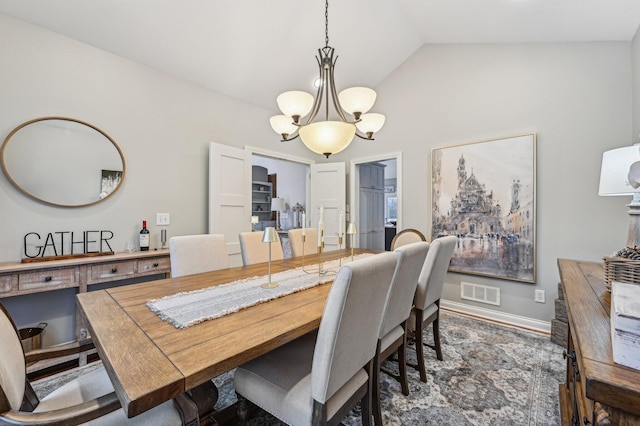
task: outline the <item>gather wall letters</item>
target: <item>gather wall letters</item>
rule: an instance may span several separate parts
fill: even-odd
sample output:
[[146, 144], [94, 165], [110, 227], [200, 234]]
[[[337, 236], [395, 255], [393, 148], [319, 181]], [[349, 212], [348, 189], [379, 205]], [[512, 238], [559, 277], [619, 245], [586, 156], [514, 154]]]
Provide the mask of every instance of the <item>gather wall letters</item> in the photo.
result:
[[98, 231], [85, 231], [79, 232], [67, 231], [49, 232], [44, 239], [37, 232], [30, 232], [24, 236], [24, 253], [25, 257], [30, 258], [49, 256], [56, 256], [105, 252], [109, 251], [113, 251], [109, 243], [114, 235], [112, 231], [104, 230]]

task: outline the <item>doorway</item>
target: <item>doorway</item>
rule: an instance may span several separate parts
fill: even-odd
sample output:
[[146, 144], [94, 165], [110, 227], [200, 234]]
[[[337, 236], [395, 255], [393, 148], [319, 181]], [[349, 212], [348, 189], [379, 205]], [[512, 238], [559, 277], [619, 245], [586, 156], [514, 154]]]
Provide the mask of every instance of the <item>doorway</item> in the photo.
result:
[[378, 156], [352, 160], [350, 174], [350, 220], [356, 224], [358, 231], [358, 236], [354, 242], [357, 247], [378, 250], [389, 250], [391, 241], [401, 225], [402, 159], [401, 153], [391, 153]]

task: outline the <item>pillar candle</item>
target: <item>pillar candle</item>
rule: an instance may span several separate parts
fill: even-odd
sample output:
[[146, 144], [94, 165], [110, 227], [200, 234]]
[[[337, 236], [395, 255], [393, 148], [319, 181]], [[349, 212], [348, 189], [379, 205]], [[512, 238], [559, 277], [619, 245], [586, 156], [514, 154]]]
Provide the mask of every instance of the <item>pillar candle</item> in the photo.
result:
[[306, 214], [304, 213], [303, 212], [301, 216], [302, 218], [302, 236], [305, 236], [306, 234]]
[[321, 220], [318, 224], [318, 247], [322, 246], [322, 238], [324, 224]]

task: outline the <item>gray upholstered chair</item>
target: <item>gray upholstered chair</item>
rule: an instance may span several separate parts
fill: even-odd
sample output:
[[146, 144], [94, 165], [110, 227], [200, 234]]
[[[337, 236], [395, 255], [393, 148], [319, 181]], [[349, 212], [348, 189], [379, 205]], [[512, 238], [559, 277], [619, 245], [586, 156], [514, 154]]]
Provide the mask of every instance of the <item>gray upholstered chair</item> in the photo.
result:
[[[269, 258], [269, 243], [262, 243], [263, 232], [244, 232], [239, 234], [239, 239], [243, 263], [244, 266], [258, 263], [268, 262]], [[284, 259], [284, 255], [279, 236], [277, 243], [271, 243], [271, 259], [272, 261]]]
[[[69, 424], [110, 425], [182, 425], [181, 415], [190, 424], [198, 424], [198, 410], [196, 404], [184, 394], [176, 398], [176, 407], [172, 401], [166, 402], [136, 417], [127, 418], [115, 393], [105, 369], [100, 367], [71, 381], [39, 400], [26, 376], [26, 360], [15, 325], [4, 307], [0, 304], [0, 369], [0, 424], [29, 425], [65, 425]], [[27, 360], [49, 359], [69, 354], [90, 349], [93, 345], [85, 346], [75, 345], [75, 349], [67, 346], [62, 350], [40, 350], [29, 353]], [[178, 405], [183, 410], [182, 415], [178, 411]]]
[[398, 254], [398, 261], [394, 275], [393, 282], [385, 310], [379, 336], [375, 369], [374, 418], [377, 425], [382, 424], [381, 411], [380, 374], [382, 362], [395, 353], [398, 353], [399, 371], [399, 380], [403, 394], [408, 396], [409, 392], [406, 371], [406, 341], [407, 336], [406, 323], [410, 316], [419, 276], [429, 249], [429, 242], [418, 242], [402, 246], [395, 250]]
[[419, 231], [415, 229], [405, 229], [395, 235], [390, 245], [390, 249], [393, 250], [403, 245], [410, 244], [415, 242], [426, 241], [425, 236]]
[[418, 281], [412, 314], [408, 324], [415, 337], [418, 366], [421, 380], [426, 383], [426, 371], [424, 362], [423, 343], [423, 329], [426, 325], [433, 324], [434, 346], [438, 360], [443, 359], [440, 341], [439, 322], [440, 311], [439, 307], [445, 279], [449, 264], [458, 239], [454, 236], [439, 237], [432, 241]]
[[251, 401], [290, 425], [300, 425], [337, 424], [360, 401], [362, 409], [362, 424], [371, 425], [371, 410], [373, 362], [383, 313], [397, 261], [398, 254], [394, 252], [385, 252], [348, 263], [339, 270], [330, 290], [318, 332], [304, 336], [241, 366], [235, 372], [234, 383], [239, 399], [238, 413], [241, 424], [245, 421], [246, 400]]
[[224, 235], [220, 234], [205, 234], [199, 235], [178, 236], [170, 238], [169, 244], [171, 267], [171, 273], [173, 277], [177, 277], [222, 269], [229, 268], [229, 259]]
[[[292, 229], [288, 231], [288, 236], [293, 257], [302, 256], [303, 252], [302, 233], [302, 229], [298, 228], [299, 229]], [[317, 248], [318, 237], [316, 228], [305, 228], [305, 234], [306, 236], [304, 246], [304, 255], [316, 254]]]

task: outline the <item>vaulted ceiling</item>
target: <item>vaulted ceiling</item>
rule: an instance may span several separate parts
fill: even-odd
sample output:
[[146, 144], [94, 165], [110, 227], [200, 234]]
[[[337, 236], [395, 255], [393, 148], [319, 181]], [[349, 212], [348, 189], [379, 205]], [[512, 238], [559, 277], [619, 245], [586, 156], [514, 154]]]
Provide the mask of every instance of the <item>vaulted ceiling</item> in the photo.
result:
[[[325, 3], [321, 0], [0, 0], [0, 12], [228, 95], [276, 111], [275, 97], [283, 91], [295, 89], [312, 91], [311, 85], [317, 74], [316, 51], [325, 45]], [[329, 45], [337, 49], [336, 82], [338, 90], [354, 85], [375, 86], [425, 43], [486, 43], [631, 41], [640, 23], [640, 0], [332, 0], [329, 6]]]

